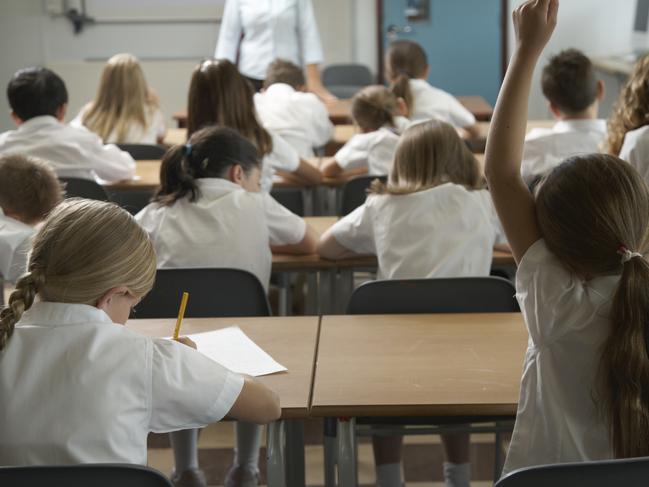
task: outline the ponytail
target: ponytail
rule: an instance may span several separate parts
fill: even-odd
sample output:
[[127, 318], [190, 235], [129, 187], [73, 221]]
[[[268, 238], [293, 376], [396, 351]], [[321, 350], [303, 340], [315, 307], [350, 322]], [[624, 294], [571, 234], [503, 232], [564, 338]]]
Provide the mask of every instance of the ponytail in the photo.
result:
[[394, 95], [398, 98], [402, 98], [405, 102], [408, 109], [409, 116], [411, 115], [413, 110], [413, 97], [409, 82], [411, 78], [405, 73], [400, 73], [395, 79], [390, 87], [390, 89]]
[[43, 281], [42, 272], [34, 270], [21, 277], [16, 284], [15, 290], [10, 295], [8, 304], [0, 313], [0, 352], [5, 348], [9, 339], [12, 335], [16, 324], [20, 319], [23, 313], [31, 307], [38, 291], [42, 286]]
[[167, 151], [162, 161], [160, 169], [160, 186], [153, 197], [153, 201], [165, 206], [170, 206], [178, 200], [188, 195], [191, 202], [193, 202], [199, 197], [199, 190], [193, 175], [191, 168], [191, 158], [192, 146], [189, 144], [175, 146]]
[[613, 300], [611, 312], [611, 329], [603, 346], [600, 364], [600, 376], [602, 388], [603, 409], [609, 426], [609, 435], [615, 458], [641, 457], [649, 455], [649, 352], [647, 347], [649, 316], [649, 264], [644, 258], [636, 256], [624, 263], [618, 287]]
[[393, 42], [390, 46], [387, 55], [387, 65], [388, 77], [391, 83], [391, 90], [396, 96], [404, 99], [408, 107], [410, 114], [413, 109], [413, 99], [409, 84], [410, 79], [425, 77], [428, 67], [427, 57], [425, 52], [421, 45], [413, 41], [401, 39]]

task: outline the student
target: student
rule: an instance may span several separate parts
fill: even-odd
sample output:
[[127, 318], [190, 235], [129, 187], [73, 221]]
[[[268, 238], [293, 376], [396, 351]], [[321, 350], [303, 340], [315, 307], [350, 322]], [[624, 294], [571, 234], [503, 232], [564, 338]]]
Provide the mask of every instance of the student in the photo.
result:
[[414, 41], [406, 40], [399, 40], [391, 43], [386, 58], [386, 75], [396, 96], [404, 99], [408, 108], [408, 117], [414, 122], [435, 119], [443, 121], [463, 130], [468, 137], [479, 137], [479, 132], [475, 118], [456, 98], [440, 89], [433, 87], [426, 81], [429, 74], [429, 67], [426, 54], [422, 47]]
[[[170, 149], [163, 160], [161, 170], [161, 186], [151, 204], [145, 207], [135, 218], [150, 233], [157, 254], [159, 267], [224, 267], [245, 269], [256, 275], [264, 287], [268, 290], [271, 268], [271, 252], [306, 254], [315, 253], [317, 237], [302, 219], [279, 204], [267, 193], [259, 193], [259, 182], [261, 170], [258, 152], [252, 143], [233, 130], [222, 127], [208, 127], [194, 133], [186, 145]], [[237, 423], [237, 447], [234, 463], [226, 479], [226, 486], [256, 485], [258, 481], [258, 462], [262, 428], [245, 423]], [[176, 461], [174, 480], [180, 484], [203, 485], [202, 474], [198, 471], [196, 431], [186, 431], [172, 435]]]
[[355, 135], [335, 154], [333, 158], [324, 163], [321, 169], [324, 176], [331, 177], [337, 176], [344, 172], [349, 172], [355, 174], [364, 173], [380, 176], [389, 174], [392, 167], [394, 155], [399, 139], [399, 134], [408, 122], [405, 118], [396, 115], [402, 107], [396, 97], [386, 87], [376, 85], [364, 88], [353, 97], [351, 111], [355, 123], [360, 129], [361, 133]]
[[647, 101], [649, 97], [649, 53], [637, 61], [629, 78], [622, 90], [612, 114], [608, 121], [608, 136], [606, 141], [605, 150], [610, 154], [618, 156], [636, 168], [645, 181], [649, 182], [649, 119], [647, 115]]
[[159, 107], [158, 97], [147, 85], [142, 69], [137, 58], [130, 54], [117, 54], [109, 59], [103, 71], [100, 84], [94, 101], [85, 105], [71, 123], [74, 127], [84, 126], [101, 137], [105, 143], [134, 144], [162, 144], [166, 131], [164, 116]]
[[31, 157], [19, 155], [0, 156], [0, 276], [5, 280], [13, 283], [25, 272], [27, 264], [27, 254], [31, 244], [31, 240], [36, 231], [36, 227], [57, 204], [62, 200], [63, 190], [54, 172], [46, 162]]
[[598, 154], [571, 157], [555, 168], [541, 182], [535, 197], [529, 191], [520, 174], [529, 92], [534, 68], [555, 27], [558, 9], [558, 0], [536, 0], [527, 2], [513, 12], [517, 41], [496, 107], [486, 148], [486, 173], [492, 197], [518, 264], [516, 280], [517, 294], [529, 335], [516, 422], [503, 472], [534, 465], [644, 456], [649, 455], [649, 404], [647, 393], [649, 362], [645, 337], [649, 310], [649, 298], [646, 291], [649, 280], [649, 264], [644, 257], [649, 251], [649, 188], [632, 167], [615, 156]]
[[[396, 152], [394, 166], [387, 187], [376, 183], [365, 203], [332, 226], [321, 238], [317, 251], [325, 258], [336, 259], [352, 258], [364, 254], [375, 254], [378, 258], [378, 276], [382, 279], [402, 279], [440, 277], [489, 276], [496, 234], [494, 223], [495, 214], [487, 191], [483, 189], [482, 178], [476, 159], [450, 124], [437, 121], [428, 121], [412, 126], [403, 135]], [[401, 462], [402, 437], [373, 437], [379, 487], [402, 487]], [[442, 442], [447, 453], [444, 468], [444, 476], [448, 486], [468, 486], [470, 477], [469, 450], [469, 434], [442, 435]]]
[[537, 128], [528, 133], [525, 142], [521, 170], [524, 181], [529, 185], [544, 175], [566, 158], [574, 155], [597, 152], [606, 135], [606, 121], [597, 117], [599, 104], [604, 96], [604, 87], [602, 81], [597, 80], [591, 60], [578, 50], [568, 49], [550, 58], [542, 73], [542, 90], [549, 103], [550, 110], [558, 121], [551, 129]]
[[250, 140], [263, 156], [261, 187], [264, 192], [270, 191], [275, 173], [288, 176], [300, 183], [307, 185], [318, 184], [322, 178], [318, 169], [301, 159], [296, 151], [281, 137], [264, 129], [258, 121], [253, 99], [254, 94], [251, 85], [237, 70], [236, 66], [228, 60], [206, 60], [194, 70], [190, 84], [188, 104], [188, 137], [201, 128], [214, 124], [231, 128]]
[[89, 200], [73, 199], [60, 203], [35, 237], [26, 274], [19, 281], [0, 317], [0, 461], [4, 465], [27, 465], [99, 463], [147, 464], [147, 436], [149, 432], [164, 432], [202, 426], [227, 417], [263, 423], [277, 419], [280, 413], [278, 396], [254, 379], [234, 373], [192, 349], [192, 342], [183, 338], [183, 344], [165, 339], [154, 339], [134, 333], [124, 326], [131, 310], [153, 285], [156, 269], [155, 254], [149, 238], [128, 213], [113, 204]]
[[282, 59], [277, 59], [269, 66], [264, 84], [264, 90], [254, 95], [255, 108], [264, 127], [271, 132], [280, 136], [296, 150], [301, 158], [308, 158], [314, 156], [313, 148], [324, 146], [331, 138], [334, 128], [325, 105], [315, 94], [306, 92], [306, 83], [303, 71], [293, 63]]
[[68, 103], [68, 94], [63, 80], [48, 68], [34, 67], [20, 70], [15, 73], [8, 85], [7, 92], [12, 118], [19, 128], [0, 134], [0, 154], [19, 153], [41, 158], [50, 162], [58, 176], [68, 178], [99, 179], [109, 182], [132, 179], [135, 173], [135, 163], [129, 154], [120, 150], [115, 145], [104, 145], [98, 136], [83, 128], [72, 127], [63, 123]]

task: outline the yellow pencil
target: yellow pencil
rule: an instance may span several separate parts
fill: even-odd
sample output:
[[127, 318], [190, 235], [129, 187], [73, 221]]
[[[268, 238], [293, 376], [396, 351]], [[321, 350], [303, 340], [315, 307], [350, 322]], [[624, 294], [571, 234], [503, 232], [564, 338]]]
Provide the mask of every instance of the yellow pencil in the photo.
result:
[[179, 311], [177, 320], [174, 331], [173, 338], [174, 340], [178, 339], [183, 318], [184, 318], [185, 311], [189, 295], [188, 292], [183, 292]]

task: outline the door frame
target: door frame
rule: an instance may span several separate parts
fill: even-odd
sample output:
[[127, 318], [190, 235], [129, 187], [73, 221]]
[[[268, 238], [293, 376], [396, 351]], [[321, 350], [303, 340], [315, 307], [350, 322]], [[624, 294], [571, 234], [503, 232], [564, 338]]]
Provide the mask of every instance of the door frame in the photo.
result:
[[[509, 0], [501, 0], [501, 19], [500, 23], [501, 27], [501, 82], [504, 78], [508, 64], [508, 58], [509, 50], [508, 46], [509, 8]], [[383, 34], [382, 30], [383, 22], [383, 0], [376, 0], [377, 42], [377, 51], [378, 55], [377, 64], [378, 68], [377, 79], [380, 84], [384, 84], [386, 80], [384, 76], [384, 59], [385, 51], [383, 45]]]

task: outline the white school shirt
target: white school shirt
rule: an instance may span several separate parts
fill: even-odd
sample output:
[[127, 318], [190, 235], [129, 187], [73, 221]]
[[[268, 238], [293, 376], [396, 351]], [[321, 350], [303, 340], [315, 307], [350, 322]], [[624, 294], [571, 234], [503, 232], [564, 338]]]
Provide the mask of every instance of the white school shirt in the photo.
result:
[[503, 473], [527, 466], [566, 462], [580, 462], [612, 458], [613, 453], [609, 443], [608, 428], [598, 412], [595, 393], [596, 375], [599, 366], [601, 347], [610, 330], [610, 305], [619, 280], [618, 274], [583, 281], [566, 269], [547, 248], [543, 239], [534, 243], [527, 251], [519, 264], [516, 277], [517, 296], [529, 334], [528, 346], [524, 362], [516, 421]]
[[243, 378], [190, 348], [170, 340], [149, 338], [131, 331], [125, 326], [113, 323], [105, 312], [89, 305], [45, 302], [37, 302], [22, 315], [0, 359], [0, 465], [56, 465], [90, 463], [147, 463], [147, 433], [202, 427], [220, 420], [229, 412], [243, 388]]
[[323, 54], [320, 39], [311, 0], [227, 0], [224, 11], [215, 52], [215, 59], [225, 58], [235, 63], [239, 51], [239, 70], [243, 75], [260, 80], [265, 79], [267, 69], [270, 63], [278, 58], [286, 59], [299, 66], [323, 63]]
[[399, 136], [397, 135], [392, 127], [383, 127], [376, 131], [356, 134], [334, 155], [334, 159], [339, 166], [344, 170], [351, 170], [363, 167], [368, 167], [368, 175], [372, 175], [381, 176], [390, 174], [393, 165], [394, 157], [399, 140]]
[[[162, 111], [158, 108], [151, 109], [147, 107], [145, 111], [146, 121], [146, 127], [143, 127], [136, 123], [131, 124], [128, 129], [125, 139], [122, 143], [127, 144], [147, 144], [154, 145], [158, 144], [158, 139], [164, 138], [166, 131], [166, 125]], [[86, 127], [83, 123], [83, 118], [93, 104], [89, 103], [82, 108], [74, 119], [69, 124], [75, 127]], [[118, 143], [117, 138], [117, 134], [114, 130], [103, 142], [115, 144]]]
[[281, 245], [296, 244], [303, 240], [306, 230], [306, 225], [303, 219], [291, 212], [276, 201], [267, 193], [253, 193], [245, 190], [235, 183], [219, 178], [204, 178], [196, 180], [201, 194], [195, 203], [186, 198], [176, 201], [172, 206], [161, 206], [156, 203], [151, 203], [138, 213], [135, 218], [151, 236], [160, 268], [191, 267], [227, 267], [247, 270], [257, 276], [264, 288], [268, 288], [272, 262], [272, 257], [269, 245]]
[[409, 85], [413, 99], [410, 111], [410, 119], [414, 122], [424, 121], [434, 119], [442, 121], [450, 124], [457, 128], [462, 128], [471, 126], [475, 124], [476, 120], [473, 114], [468, 110], [452, 95], [440, 89], [431, 86], [426, 80], [420, 79], [409, 79]]
[[626, 133], [619, 156], [622, 159], [628, 162], [636, 168], [645, 181], [649, 183], [649, 125], [646, 125]]
[[545, 175], [567, 158], [573, 156], [598, 152], [599, 147], [606, 135], [606, 121], [602, 119], [589, 119], [585, 120], [566, 120], [557, 122], [552, 128], [536, 128], [528, 133], [525, 140], [521, 170], [522, 177], [527, 184], [532, 183], [537, 177]]
[[266, 129], [279, 135], [297, 151], [300, 157], [305, 158], [314, 156], [313, 148], [325, 145], [331, 138], [334, 127], [330, 120], [326, 106], [312, 93], [305, 93], [297, 91], [290, 85], [283, 83], [275, 83], [269, 87], [262, 93], [256, 93], [254, 97], [255, 107], [260, 120]]
[[273, 131], [268, 131], [271, 137], [273, 147], [271, 152], [263, 157], [262, 162], [262, 171], [260, 183], [262, 191], [268, 193], [272, 188], [274, 176], [277, 170], [291, 173], [296, 171], [300, 164], [300, 157], [295, 149], [280, 136]]
[[488, 276], [490, 271], [496, 234], [493, 223], [495, 213], [488, 192], [484, 190], [470, 190], [450, 182], [430, 189], [406, 195], [370, 195], [364, 204], [334, 224], [331, 230], [336, 241], [347, 249], [360, 254], [374, 254], [378, 257], [379, 279], [404, 279], [438, 277]]
[[31, 246], [31, 239], [36, 232], [35, 228], [15, 219], [5, 215], [0, 207], [0, 275], [5, 281], [14, 282], [26, 271], [28, 253]]
[[94, 180], [98, 178], [107, 182], [132, 179], [135, 174], [135, 162], [129, 154], [110, 144], [104, 145], [100, 137], [84, 128], [77, 128], [60, 122], [53, 116], [46, 115], [32, 118], [14, 129], [0, 134], [0, 154], [20, 153], [40, 158], [49, 162], [59, 177], [70, 177]]

